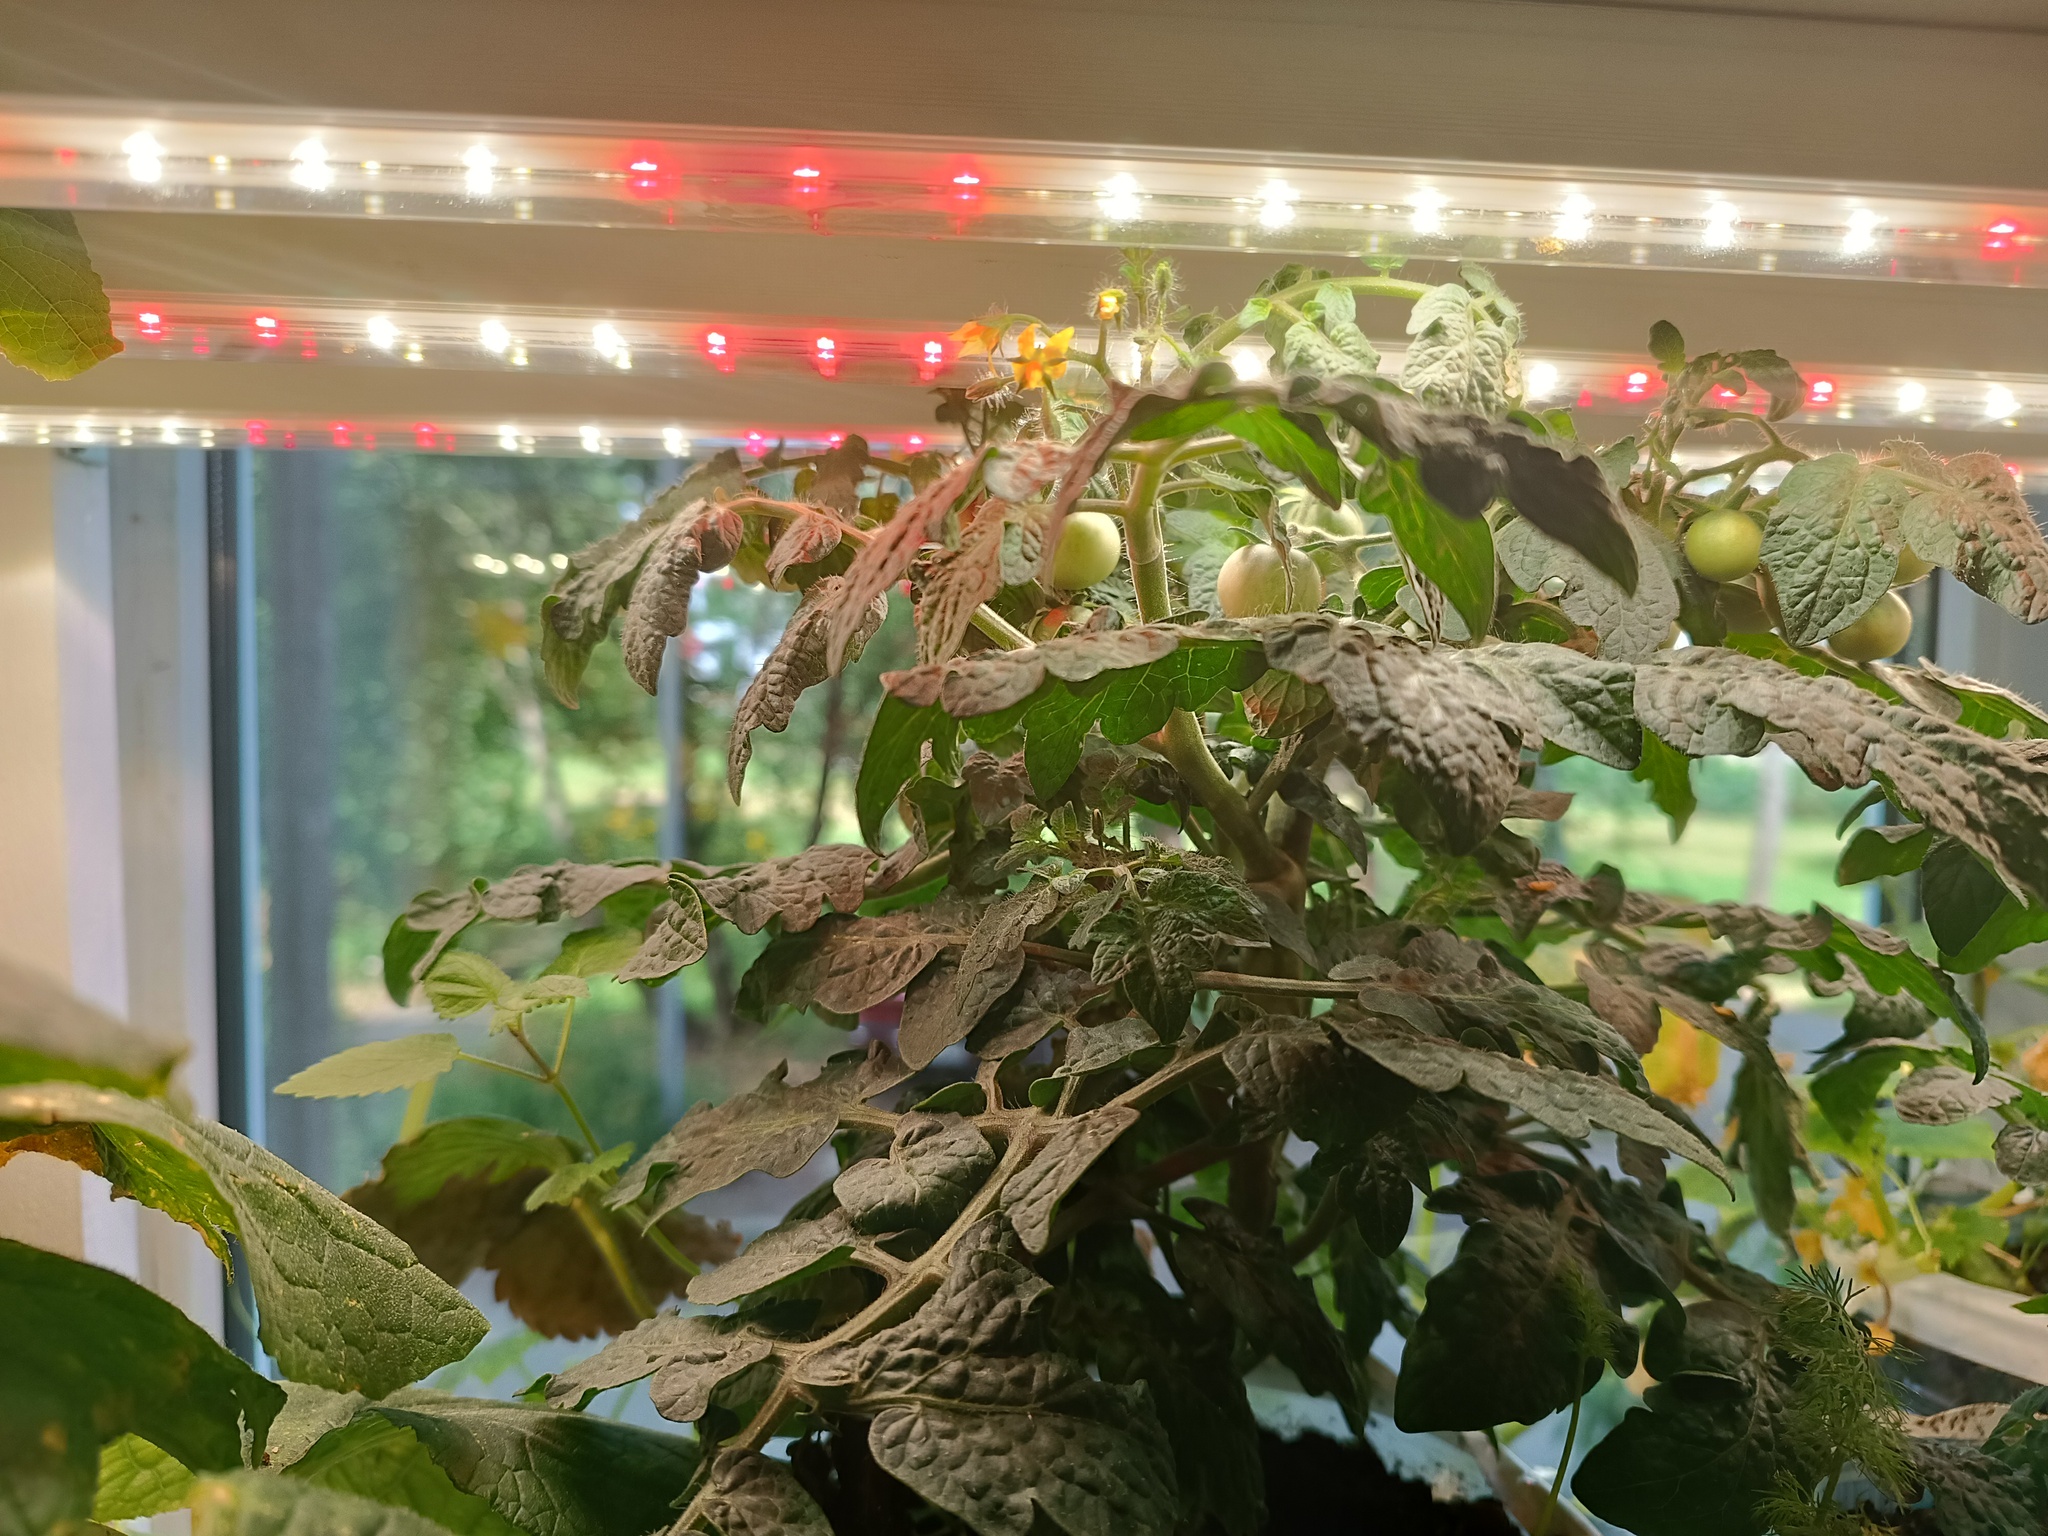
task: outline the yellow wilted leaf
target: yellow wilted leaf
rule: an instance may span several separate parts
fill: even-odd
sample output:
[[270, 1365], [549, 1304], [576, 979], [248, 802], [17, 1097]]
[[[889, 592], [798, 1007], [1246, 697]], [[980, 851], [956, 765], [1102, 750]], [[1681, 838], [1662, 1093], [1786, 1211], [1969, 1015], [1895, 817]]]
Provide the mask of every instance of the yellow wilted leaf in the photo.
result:
[[1885, 1227], [1876, 1203], [1862, 1175], [1850, 1174], [1845, 1177], [1841, 1194], [1832, 1202], [1827, 1213], [1829, 1219], [1846, 1218], [1860, 1233], [1873, 1238], [1885, 1237]]
[[2028, 1081], [2037, 1089], [2048, 1091], [2048, 1033], [2044, 1033], [2027, 1047], [2020, 1057], [2019, 1064]]
[[1644, 1070], [1653, 1091], [1687, 1109], [1700, 1105], [1717, 1079], [1720, 1063], [1720, 1042], [1667, 1009], [1660, 1009], [1660, 1026], [1657, 1046], [1643, 1059]]

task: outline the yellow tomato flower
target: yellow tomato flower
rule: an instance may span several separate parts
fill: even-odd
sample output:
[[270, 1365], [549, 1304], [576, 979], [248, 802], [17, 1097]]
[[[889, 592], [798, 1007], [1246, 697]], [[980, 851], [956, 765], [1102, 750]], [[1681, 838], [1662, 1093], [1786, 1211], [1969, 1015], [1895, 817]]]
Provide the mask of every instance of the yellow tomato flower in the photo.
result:
[[1069, 326], [1047, 337], [1041, 345], [1036, 326], [1027, 326], [1017, 341], [1018, 358], [1011, 364], [1018, 389], [1026, 390], [1043, 387], [1049, 379], [1059, 379], [1067, 369], [1066, 354], [1075, 330]]
[[951, 334], [950, 339], [957, 343], [961, 356], [989, 355], [1000, 342], [1004, 328], [984, 321], [968, 321]]

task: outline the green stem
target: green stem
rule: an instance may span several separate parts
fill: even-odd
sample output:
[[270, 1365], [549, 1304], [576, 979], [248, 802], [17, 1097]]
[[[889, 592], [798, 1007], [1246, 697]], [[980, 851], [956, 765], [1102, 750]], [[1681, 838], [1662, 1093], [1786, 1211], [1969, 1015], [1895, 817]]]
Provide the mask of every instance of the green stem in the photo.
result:
[[1580, 1422], [1584, 1394], [1583, 1390], [1574, 1398], [1566, 1437], [1555, 1476], [1535, 1529], [1533, 1536], [1547, 1536], [1570, 1464], [1570, 1459]]
[[601, 1154], [602, 1148], [590, 1125], [556, 1067], [551, 1067], [533, 1047], [521, 1024], [508, 1025], [508, 1031], [542, 1071], [536, 1080], [549, 1087], [561, 1098], [594, 1156]]
[[600, 1215], [591, 1209], [582, 1197], [570, 1201], [570, 1208], [584, 1228], [628, 1305], [642, 1320], [654, 1316], [655, 1312], [637, 1278], [632, 1272], [614, 1232]]
[[[1370, 276], [1343, 277], [1326, 280], [1331, 285], [1347, 289], [1357, 296], [1400, 298], [1413, 302], [1422, 298], [1429, 290], [1429, 285], [1374, 274]], [[1202, 339], [1201, 347], [1204, 352], [1214, 354], [1242, 335], [1245, 328], [1234, 318], [1225, 322]], [[1299, 300], [1311, 297], [1325, 284], [1325, 280], [1313, 280], [1293, 287], [1272, 296], [1274, 305], [1291, 305]]]
[[[1186, 710], [1175, 710], [1161, 736], [1162, 751], [1192, 793], [1211, 814], [1220, 833], [1236, 848], [1244, 861], [1247, 877], [1254, 881], [1283, 881], [1300, 876], [1297, 868], [1269, 841], [1264, 828], [1210, 754], [1199, 722]], [[1124, 511], [1126, 537], [1140, 619], [1159, 623], [1171, 610], [1162, 520], [1156, 498], [1167, 471], [1190, 444], [1182, 440], [1163, 443], [1136, 459], [1133, 483]]]
[[701, 1267], [682, 1253], [660, 1229], [657, 1223], [649, 1223], [643, 1229], [643, 1236], [679, 1270], [692, 1278], [701, 1273]]
[[572, 1027], [575, 1002], [573, 998], [565, 1005], [564, 1019], [550, 1074], [558, 1078], [561, 1072]]

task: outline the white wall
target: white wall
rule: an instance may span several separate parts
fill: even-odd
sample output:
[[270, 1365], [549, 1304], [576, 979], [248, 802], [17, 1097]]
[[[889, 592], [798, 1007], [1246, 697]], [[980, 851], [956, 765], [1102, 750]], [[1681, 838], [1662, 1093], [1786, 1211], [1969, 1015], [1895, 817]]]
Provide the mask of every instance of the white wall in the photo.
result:
[[[0, 656], [0, 717], [8, 726], [0, 775], [0, 953], [44, 971], [108, 1011], [194, 1042], [179, 1085], [199, 1110], [215, 1108], [203, 469], [196, 453], [121, 454], [110, 470], [107, 453], [0, 447]], [[221, 1274], [195, 1233], [131, 1202], [111, 1200], [104, 1180], [33, 1153], [0, 1166], [0, 1233], [117, 1270], [152, 1286], [218, 1334], [222, 1322]]]

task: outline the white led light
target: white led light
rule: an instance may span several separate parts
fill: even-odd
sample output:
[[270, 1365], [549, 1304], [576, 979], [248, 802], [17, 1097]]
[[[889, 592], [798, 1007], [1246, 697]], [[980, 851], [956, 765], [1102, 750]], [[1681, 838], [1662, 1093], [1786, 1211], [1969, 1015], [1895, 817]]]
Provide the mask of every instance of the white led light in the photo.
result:
[[677, 427], [663, 428], [661, 435], [664, 450], [670, 458], [684, 458], [690, 453], [690, 445], [681, 428]]
[[380, 350], [389, 351], [395, 347], [398, 339], [398, 332], [395, 324], [383, 315], [369, 317], [366, 323], [366, 333], [371, 344]]
[[475, 144], [465, 151], [461, 161], [465, 169], [465, 189], [469, 196], [480, 197], [489, 195], [493, 187], [498, 159], [484, 144]]
[[1143, 189], [1134, 177], [1126, 173], [1117, 173], [1103, 182], [1096, 195], [1096, 203], [1103, 217], [1112, 223], [1129, 222], [1141, 218], [1143, 209]]
[[1527, 364], [1524, 375], [1524, 399], [1539, 400], [1547, 397], [1555, 391], [1559, 382], [1559, 371], [1553, 364], [1538, 361]]
[[585, 451], [595, 454], [602, 452], [602, 435], [599, 427], [595, 425], [584, 425], [579, 430], [580, 442]]
[[503, 355], [507, 350], [511, 341], [509, 330], [500, 320], [487, 319], [479, 326], [479, 341], [484, 350], [495, 355]]
[[511, 564], [521, 571], [531, 575], [546, 575], [547, 567], [544, 562], [523, 552], [517, 552], [511, 558]]
[[135, 132], [122, 142], [121, 149], [127, 157], [127, 168], [130, 179], [139, 183], [155, 183], [161, 179], [164, 148], [147, 130]]
[[1443, 233], [1442, 213], [1447, 204], [1446, 199], [1433, 189], [1425, 188], [1418, 191], [1415, 195], [1410, 216], [1410, 227], [1416, 234], [1439, 235]]
[[1845, 234], [1841, 243], [1841, 255], [1854, 256], [1867, 253], [1874, 248], [1874, 233], [1878, 224], [1878, 215], [1868, 208], [1856, 208], [1850, 213]]
[[92, 444], [95, 440], [91, 423], [86, 420], [80, 420], [76, 423], [72, 436], [72, 441], [81, 444]]
[[624, 347], [624, 341], [619, 331], [610, 322], [600, 322], [592, 327], [591, 344], [598, 355], [606, 361], [616, 361]]
[[1908, 414], [1920, 411], [1926, 403], [1928, 396], [1925, 386], [1917, 382], [1908, 380], [1898, 387], [1896, 399], [1899, 412]]
[[1236, 377], [1242, 382], [1257, 382], [1268, 378], [1267, 356], [1255, 348], [1237, 347], [1226, 350], [1226, 355]]
[[166, 418], [161, 422], [158, 437], [159, 442], [168, 445], [176, 445], [181, 441], [179, 433], [179, 422], [174, 418]]
[[1736, 244], [1736, 224], [1740, 212], [1731, 202], [1717, 201], [1707, 209], [1707, 223], [1700, 240], [1702, 247], [1709, 249], [1724, 249]]
[[557, 552], [550, 555], [549, 562], [556, 570], [567, 569], [569, 562], [569, 558], [565, 553]]
[[1591, 233], [1591, 216], [1595, 208], [1593, 202], [1582, 194], [1572, 193], [1565, 198], [1556, 217], [1554, 233], [1559, 240], [1573, 243], [1585, 241]]
[[501, 424], [497, 430], [497, 439], [500, 449], [507, 452], [517, 452], [520, 445], [516, 426], [509, 424]]
[[308, 137], [295, 146], [290, 157], [295, 165], [289, 177], [293, 183], [309, 190], [322, 191], [331, 187], [334, 177], [325, 146], [318, 137]]
[[1282, 229], [1292, 224], [1295, 218], [1294, 204], [1300, 194], [1283, 179], [1273, 178], [1264, 183], [1256, 194], [1259, 201], [1257, 221], [1261, 228], [1272, 230]]
[[1986, 390], [1984, 400], [1984, 413], [1987, 418], [2002, 419], [2016, 415], [2020, 409], [2018, 400], [2008, 387], [1998, 384], [1990, 384]]

